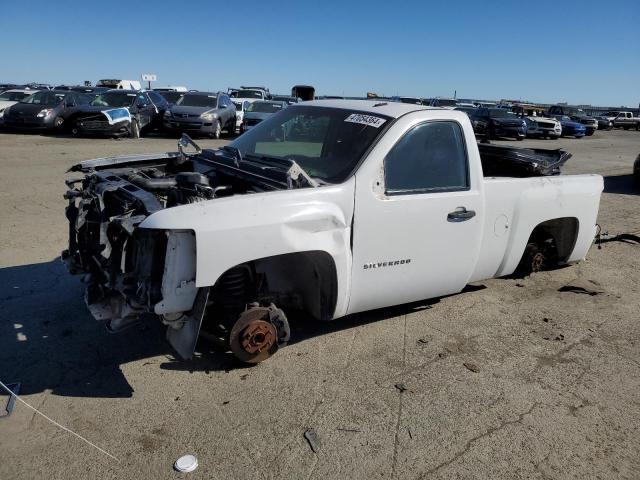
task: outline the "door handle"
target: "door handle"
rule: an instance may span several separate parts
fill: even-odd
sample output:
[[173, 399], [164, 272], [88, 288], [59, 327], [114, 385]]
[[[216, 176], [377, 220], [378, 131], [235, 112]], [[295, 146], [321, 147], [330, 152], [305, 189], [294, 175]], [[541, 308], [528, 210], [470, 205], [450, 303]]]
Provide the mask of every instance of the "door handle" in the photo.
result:
[[458, 207], [453, 212], [449, 212], [447, 216], [447, 220], [451, 222], [462, 222], [468, 220], [472, 218], [476, 215], [476, 212], [472, 210], [468, 210], [464, 207]]

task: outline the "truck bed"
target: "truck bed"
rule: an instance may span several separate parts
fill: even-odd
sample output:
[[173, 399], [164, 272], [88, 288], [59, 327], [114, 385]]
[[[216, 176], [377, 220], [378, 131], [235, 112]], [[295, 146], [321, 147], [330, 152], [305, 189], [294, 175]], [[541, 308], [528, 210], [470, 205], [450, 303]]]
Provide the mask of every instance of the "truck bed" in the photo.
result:
[[485, 177], [499, 177], [503, 176], [514, 177], [526, 177], [560, 175], [560, 167], [573, 155], [559, 148], [554, 150], [548, 149], [523, 148], [508, 146], [501, 146], [484, 143], [478, 143], [483, 172]]

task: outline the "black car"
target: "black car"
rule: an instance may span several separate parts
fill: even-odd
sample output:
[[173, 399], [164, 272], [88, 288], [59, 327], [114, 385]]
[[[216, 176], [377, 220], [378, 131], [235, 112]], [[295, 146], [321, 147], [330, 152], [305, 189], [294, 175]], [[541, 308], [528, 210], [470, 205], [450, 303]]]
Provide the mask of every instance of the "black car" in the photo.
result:
[[156, 92], [150, 91], [120, 90], [109, 90], [97, 96], [87, 105], [76, 109], [69, 122], [72, 133], [84, 135], [113, 136], [129, 136], [133, 138], [138, 138], [144, 133], [161, 127], [164, 113], [168, 109], [168, 104], [164, 98]]
[[521, 140], [525, 138], [526, 134], [526, 124], [524, 120], [503, 108], [478, 108], [470, 116], [475, 133], [484, 135], [488, 139], [500, 137], [512, 137]]
[[598, 130], [611, 130], [613, 127], [613, 123], [608, 117], [603, 115], [604, 116], [596, 116], [594, 117], [596, 120], [598, 124]]
[[76, 108], [80, 108], [91, 101], [91, 97], [79, 92], [56, 90], [43, 90], [35, 93], [4, 110], [4, 127], [28, 130], [44, 130], [63, 129], [68, 119]]

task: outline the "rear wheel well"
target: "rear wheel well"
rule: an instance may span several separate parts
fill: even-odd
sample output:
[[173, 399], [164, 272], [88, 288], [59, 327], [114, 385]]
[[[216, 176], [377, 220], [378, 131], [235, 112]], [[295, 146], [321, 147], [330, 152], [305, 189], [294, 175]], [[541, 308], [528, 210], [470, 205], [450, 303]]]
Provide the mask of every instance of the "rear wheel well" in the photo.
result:
[[549, 220], [548, 220], [537, 225], [533, 230], [528, 240], [521, 260], [516, 270], [525, 273], [529, 273], [532, 271], [537, 271], [536, 265], [541, 268], [548, 269], [567, 262], [575, 246], [577, 240], [579, 228], [579, 222], [577, 218], [573, 217], [563, 217]]

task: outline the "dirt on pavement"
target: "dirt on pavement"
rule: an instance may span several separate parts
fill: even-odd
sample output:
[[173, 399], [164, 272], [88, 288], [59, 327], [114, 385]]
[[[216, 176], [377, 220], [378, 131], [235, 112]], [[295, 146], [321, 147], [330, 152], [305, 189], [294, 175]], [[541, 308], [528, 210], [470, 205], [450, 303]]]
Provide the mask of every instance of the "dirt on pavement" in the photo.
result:
[[[640, 463], [640, 245], [629, 242], [610, 242], [592, 248], [585, 262], [519, 279], [496, 279], [475, 283], [459, 295], [356, 315], [327, 324], [307, 323], [293, 324], [292, 343], [262, 365], [242, 368], [228, 355], [201, 344], [196, 358], [188, 363], [175, 358], [158, 323], [141, 325], [112, 336], [86, 312], [80, 278], [69, 275], [57, 257], [68, 241], [63, 195], [66, 168], [82, 159], [120, 154], [175, 150], [176, 138], [153, 138], [137, 140], [83, 139], [49, 136], [0, 134], [0, 381], [21, 383], [25, 401], [120, 459], [118, 463], [18, 403], [9, 418], [0, 419], [0, 478], [210, 479], [375, 478], [639, 478]], [[600, 173], [606, 179], [598, 223], [609, 233], [640, 232], [640, 189], [633, 186], [630, 167], [640, 150], [640, 132], [615, 130], [578, 140], [526, 141], [513, 144], [566, 149], [574, 153], [564, 173]], [[199, 468], [191, 474], [173, 472], [173, 461], [188, 452], [198, 457]], [[203, 146], [222, 145], [224, 141], [201, 140]], [[315, 449], [304, 433], [313, 431]]]

